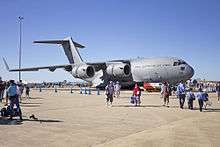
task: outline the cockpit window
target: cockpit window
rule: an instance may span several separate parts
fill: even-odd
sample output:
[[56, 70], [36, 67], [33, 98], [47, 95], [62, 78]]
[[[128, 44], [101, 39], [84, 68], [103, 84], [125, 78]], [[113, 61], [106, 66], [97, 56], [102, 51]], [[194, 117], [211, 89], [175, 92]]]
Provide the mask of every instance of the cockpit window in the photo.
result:
[[174, 62], [173, 66], [178, 66], [179, 65], [178, 62]]
[[178, 62], [174, 62], [173, 66], [176, 66], [186, 64], [186, 62], [185, 61], [181, 61], [179, 60]]
[[185, 67], [180, 67], [181, 70], [185, 70]]
[[181, 61], [180, 64], [186, 64], [186, 62], [185, 61]]

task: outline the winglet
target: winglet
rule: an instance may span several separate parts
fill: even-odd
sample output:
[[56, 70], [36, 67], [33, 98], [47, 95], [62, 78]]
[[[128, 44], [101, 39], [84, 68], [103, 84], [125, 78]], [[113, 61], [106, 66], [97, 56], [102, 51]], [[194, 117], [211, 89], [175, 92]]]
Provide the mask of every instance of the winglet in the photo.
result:
[[10, 71], [9, 67], [4, 57], [3, 58], [3, 59], [5, 66], [8, 71]]

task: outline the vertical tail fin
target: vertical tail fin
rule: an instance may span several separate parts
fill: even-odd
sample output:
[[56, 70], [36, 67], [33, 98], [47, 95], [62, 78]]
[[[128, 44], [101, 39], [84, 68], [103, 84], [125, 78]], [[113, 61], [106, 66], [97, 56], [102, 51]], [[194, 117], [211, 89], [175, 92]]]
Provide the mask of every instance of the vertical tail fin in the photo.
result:
[[65, 54], [67, 57], [69, 61], [69, 63], [73, 64], [74, 63], [82, 63], [83, 61], [79, 53], [77, 48], [84, 48], [84, 46], [78, 43], [73, 41], [71, 37], [68, 37], [62, 40], [50, 40], [38, 41], [34, 41], [34, 43], [39, 43], [54, 44], [61, 44], [64, 50]]

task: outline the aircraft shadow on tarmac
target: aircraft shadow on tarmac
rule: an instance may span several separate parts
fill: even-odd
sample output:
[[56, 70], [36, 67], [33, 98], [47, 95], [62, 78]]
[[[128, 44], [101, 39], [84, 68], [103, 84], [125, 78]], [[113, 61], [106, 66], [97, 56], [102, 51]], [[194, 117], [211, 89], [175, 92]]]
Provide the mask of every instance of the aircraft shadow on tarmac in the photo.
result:
[[39, 99], [40, 100], [45, 98], [37, 97], [31, 97], [28, 99]]
[[218, 108], [208, 108], [204, 110], [202, 111], [204, 112], [220, 112], [220, 109]]
[[43, 103], [35, 102], [21, 102], [20, 106], [21, 104], [21, 107], [40, 107], [40, 103], [41, 104]]
[[15, 119], [11, 120], [8, 118], [4, 117], [0, 117], [0, 125], [21, 125], [22, 123], [22, 122]]
[[26, 105], [24, 104], [32, 105], [39, 105], [44, 103], [40, 103], [34, 102], [35, 103], [29, 102], [22, 102], [20, 103]]
[[23, 121], [21, 121], [18, 119], [13, 119], [11, 120], [7, 117], [0, 117], [0, 125], [20, 125], [24, 123], [22, 122], [28, 121], [32, 122], [47, 123], [55, 123], [64, 122], [59, 120], [45, 119], [23, 119]]
[[43, 119], [23, 119], [23, 122], [28, 121], [32, 121], [30, 122], [34, 121], [33, 122], [48, 123], [51, 123], [64, 122], [59, 120]]
[[32, 104], [20, 104], [21, 107], [40, 107], [40, 105]]

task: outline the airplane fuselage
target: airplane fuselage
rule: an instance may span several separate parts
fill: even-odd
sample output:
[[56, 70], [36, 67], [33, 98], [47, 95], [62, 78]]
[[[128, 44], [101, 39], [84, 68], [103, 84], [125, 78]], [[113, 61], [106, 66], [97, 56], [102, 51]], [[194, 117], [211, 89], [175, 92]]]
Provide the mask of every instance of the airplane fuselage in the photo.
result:
[[165, 57], [163, 58], [147, 58], [131, 60], [130, 62], [131, 66], [131, 70], [132, 76], [134, 81], [139, 82], [151, 82], [158, 83], [166, 81], [173, 84], [180, 82], [181, 80], [185, 81], [191, 78], [194, 74], [194, 72], [193, 68], [184, 61], [180, 59], [171, 57]]
[[[118, 81], [125, 87], [133, 86], [135, 82], [140, 83], [148, 82], [155, 83], [161, 83], [165, 81], [169, 83], [170, 84], [174, 85], [182, 80], [186, 81], [191, 78], [194, 74], [194, 69], [183, 60], [178, 58], [170, 57], [163, 57], [159, 58], [140, 58], [129, 60], [122, 60], [112, 61], [106, 62], [103, 66], [103, 67], [98, 70], [95, 71], [99, 73], [100, 69], [103, 74], [100, 78], [104, 81], [100, 84], [95, 86], [100, 86], [102, 87], [106, 85], [109, 81]], [[119, 61], [124, 64], [126, 64], [130, 66], [130, 74], [127, 76], [119, 76], [109, 75], [107, 70], [109, 66], [112, 66], [113, 64], [117, 64]], [[93, 82], [95, 78], [87, 78], [89, 79], [81, 78], [84, 80], [95, 83]]]

